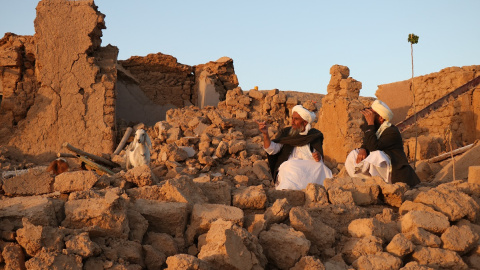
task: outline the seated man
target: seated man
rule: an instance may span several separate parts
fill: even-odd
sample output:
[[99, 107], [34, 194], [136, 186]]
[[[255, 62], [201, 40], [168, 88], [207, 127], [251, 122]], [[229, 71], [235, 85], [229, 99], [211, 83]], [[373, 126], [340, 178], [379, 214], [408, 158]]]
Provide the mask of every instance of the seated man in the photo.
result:
[[360, 149], [356, 149], [349, 153], [346, 160], [345, 165], [346, 170], [351, 177], [372, 176], [380, 176], [388, 183], [404, 182], [412, 187], [419, 183], [420, 181], [414, 170], [409, 164], [406, 155], [404, 151], [402, 138], [398, 128], [389, 122], [393, 117], [393, 113], [386, 104], [379, 100], [375, 100], [372, 104], [372, 107], [361, 110], [365, 118], [367, 125], [364, 131], [363, 143]]
[[264, 139], [264, 148], [268, 155], [268, 159], [272, 175], [276, 184], [276, 190], [288, 189], [302, 190], [310, 183], [323, 184], [324, 178], [331, 178], [332, 174], [329, 168], [325, 166], [322, 160], [323, 156], [323, 150], [322, 146], [323, 140], [323, 134], [318, 130], [311, 127], [311, 123], [315, 120], [315, 114], [307, 110], [300, 105], [296, 105], [292, 110], [292, 126], [284, 129], [280, 131], [278, 137], [271, 141], [268, 132], [268, 128], [265, 122], [257, 122]]

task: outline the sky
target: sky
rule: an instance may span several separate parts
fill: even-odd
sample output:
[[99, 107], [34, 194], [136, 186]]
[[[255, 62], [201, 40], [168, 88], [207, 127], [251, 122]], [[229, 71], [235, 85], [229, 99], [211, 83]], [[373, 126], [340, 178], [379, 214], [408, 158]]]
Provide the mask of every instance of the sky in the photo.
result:
[[[351, 77], [362, 82], [361, 96], [374, 97], [378, 85], [411, 79], [412, 73], [411, 45], [407, 40], [408, 34], [413, 33], [419, 36], [419, 42], [413, 46], [414, 76], [420, 76], [439, 71], [444, 68], [454, 66], [480, 65], [480, 0], [386, 0], [373, 1], [345, 0], [341, 1], [307, 0], [292, 1], [276, 0], [235, 1], [227, 0], [188, 0], [176, 1], [154, 0], [95, 0], [99, 11], [106, 15], [105, 21], [107, 29], [103, 29], [102, 46], [109, 44], [119, 47], [119, 61], [134, 56], [143, 56], [159, 52], [174, 56], [181, 64], [192, 65], [202, 64], [227, 56], [233, 59], [235, 71], [242, 89], [248, 90], [258, 86], [260, 90], [274, 89], [325, 94], [330, 77], [329, 71], [331, 66], [337, 64], [349, 67]], [[0, 0], [0, 36], [9, 31], [19, 35], [33, 35], [37, 0]]]

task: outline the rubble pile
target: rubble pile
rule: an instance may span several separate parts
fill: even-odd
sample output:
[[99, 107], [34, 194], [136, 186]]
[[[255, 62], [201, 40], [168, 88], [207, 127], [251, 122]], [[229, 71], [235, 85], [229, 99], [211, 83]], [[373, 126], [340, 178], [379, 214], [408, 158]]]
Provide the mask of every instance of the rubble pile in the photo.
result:
[[[0, 266], [8, 269], [480, 269], [480, 183], [475, 177], [443, 183], [425, 182], [411, 190], [403, 183], [387, 184], [379, 178], [346, 178], [339, 168], [333, 168], [334, 178], [325, 180], [324, 186], [311, 184], [304, 190], [275, 190], [262, 146], [262, 139], [255, 120], [269, 120], [271, 136], [289, 122], [290, 109], [299, 103], [298, 99], [275, 89], [267, 92], [252, 90], [245, 92], [237, 88], [226, 93], [226, 99], [214, 107], [199, 108], [192, 106], [168, 111], [166, 120], [151, 126], [138, 126], [146, 129], [153, 142], [152, 163], [128, 170], [117, 168], [114, 175], [99, 175], [93, 171], [75, 170], [76, 160], [70, 159], [71, 171], [55, 176], [43, 170], [32, 170], [27, 174], [2, 180], [0, 207]], [[124, 166], [123, 151], [111, 159]], [[308, 100], [302, 104], [314, 111], [315, 104]]]

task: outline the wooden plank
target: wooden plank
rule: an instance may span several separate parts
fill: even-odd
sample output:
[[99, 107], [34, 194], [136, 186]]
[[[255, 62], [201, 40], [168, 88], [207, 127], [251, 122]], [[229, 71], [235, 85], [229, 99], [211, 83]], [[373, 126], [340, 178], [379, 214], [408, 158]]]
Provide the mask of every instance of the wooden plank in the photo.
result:
[[116, 174], [107, 168], [101, 165], [96, 163], [85, 156], [79, 156], [78, 158], [87, 165], [93, 168], [93, 169], [101, 171], [106, 173], [110, 175], [112, 175]]
[[82, 156], [85, 156], [96, 162], [101, 163], [110, 167], [118, 167], [119, 165], [113, 162], [102, 157], [97, 156], [84, 151], [74, 147], [68, 143], [66, 141], [62, 146], [75, 153]]
[[468, 145], [454, 150], [440, 155], [427, 160], [427, 162], [432, 163], [438, 162], [449, 158], [453, 155], [453, 156], [464, 153], [474, 146], [477, 143], [473, 143], [473, 144]]
[[118, 155], [124, 147], [131, 134], [134, 128], [128, 127], [123, 137], [113, 154], [114, 155]]

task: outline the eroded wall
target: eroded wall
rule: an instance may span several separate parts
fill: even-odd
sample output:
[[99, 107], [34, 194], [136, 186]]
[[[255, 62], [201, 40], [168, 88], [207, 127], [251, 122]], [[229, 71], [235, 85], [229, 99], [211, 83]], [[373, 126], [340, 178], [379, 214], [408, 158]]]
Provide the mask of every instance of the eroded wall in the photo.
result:
[[17, 123], [26, 117], [28, 109], [32, 106], [35, 94], [37, 92], [38, 86], [35, 75], [35, 44], [32, 36], [19, 36], [12, 33], [6, 33], [4, 37], [0, 40], [0, 95], [2, 95], [0, 106], [0, 142], [3, 142], [12, 135], [12, 129]]
[[[453, 149], [469, 144], [480, 138], [480, 130], [478, 120], [478, 115], [480, 111], [478, 107], [479, 86], [453, 100], [449, 101], [448, 105], [441, 108], [424, 118], [418, 119], [418, 128], [410, 127], [401, 133], [406, 143], [406, 151], [410, 158], [414, 158], [414, 139], [416, 135], [429, 143], [441, 144], [433, 148], [439, 151], [425, 151], [421, 153], [417, 144], [417, 157], [424, 158], [430, 158], [450, 148], [450, 142]], [[480, 76], [480, 66], [453, 67], [445, 68], [438, 72], [414, 78], [415, 101], [417, 112], [476, 77]], [[380, 85], [376, 93], [377, 97], [387, 103], [395, 114], [394, 122], [398, 122], [414, 114], [413, 97], [411, 89], [411, 80], [407, 80], [390, 84]], [[451, 131], [451, 143], [448, 136]]]
[[[130, 78], [119, 77], [119, 81], [124, 85], [129, 85], [129, 88], [134, 88], [136, 83], [150, 101], [144, 104], [149, 106], [154, 105], [164, 108], [180, 108], [185, 106], [194, 105], [202, 108], [206, 106], [216, 106], [219, 101], [225, 100], [227, 91], [232, 90], [238, 86], [238, 80], [234, 70], [233, 61], [231, 58], [225, 57], [207, 63], [194, 66], [190, 66], [179, 63], [175, 57], [159, 53], [154, 54], [150, 54], [144, 57], [135, 56], [123, 61], [119, 61], [123, 74]], [[118, 116], [124, 121], [137, 121], [127, 115], [121, 116], [123, 108], [118, 108], [119, 112]], [[160, 114], [157, 121], [165, 119], [165, 114]], [[123, 95], [123, 91], [119, 91], [119, 95]]]
[[324, 137], [323, 149], [326, 161], [331, 163], [330, 165], [334, 166], [338, 163], [344, 163], [347, 154], [352, 150], [361, 146], [363, 134], [361, 127], [363, 120], [360, 110], [364, 108], [372, 100], [359, 97], [359, 93], [362, 86], [361, 82], [349, 77], [350, 72], [348, 67], [339, 65], [333, 65], [330, 70], [331, 78], [327, 88], [327, 94], [322, 100], [322, 106], [318, 114], [318, 120], [315, 127], [323, 133]]
[[19, 121], [14, 133], [8, 144], [15, 147], [23, 153], [46, 158], [61, 150], [63, 142], [68, 142], [77, 147], [94, 154], [109, 153], [113, 151], [114, 144], [115, 112], [115, 94], [116, 70], [115, 65], [118, 52], [118, 48], [112, 46], [100, 47], [102, 32], [105, 28], [104, 15], [98, 11], [93, 1], [72, 1], [60, 0], [52, 1], [42, 0], [37, 6], [34, 41], [36, 46], [35, 63], [36, 79], [40, 86], [35, 94], [32, 105], [28, 110], [25, 119]]

